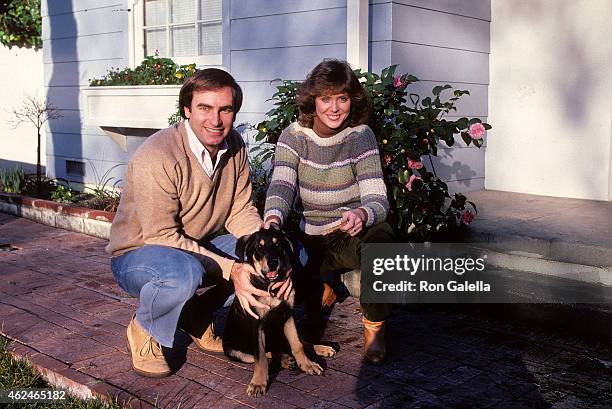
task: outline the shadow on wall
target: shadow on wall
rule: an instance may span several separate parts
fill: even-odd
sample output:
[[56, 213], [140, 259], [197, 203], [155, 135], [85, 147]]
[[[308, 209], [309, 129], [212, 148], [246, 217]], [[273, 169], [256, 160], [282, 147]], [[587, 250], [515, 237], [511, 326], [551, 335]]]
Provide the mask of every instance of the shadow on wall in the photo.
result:
[[[549, 61], [548, 71], [554, 76], [550, 79], [558, 95], [557, 102], [562, 114], [578, 128], [582, 127], [588, 119], [589, 96], [593, 94], [595, 88], [600, 85], [596, 81], [597, 73], [601, 68], [593, 59], [593, 55], [589, 55], [593, 48], [584, 46], [588, 44], [599, 44], [603, 39], [597, 36], [597, 28], [584, 32], [579, 32], [581, 26], [576, 24], [576, 20], [581, 18], [575, 14], [581, 6], [568, 7], [568, 2], [560, 1], [545, 1], [539, 0], [534, 2], [514, 2], [512, 6], [505, 8], [507, 19], [519, 21], [523, 24], [538, 26], [543, 25], [549, 25], [548, 32], [553, 32], [559, 36], [541, 38], [540, 42], [550, 52], [550, 56], [545, 56]], [[593, 2], [589, 7], [597, 7], [597, 2]], [[590, 39], [584, 35], [590, 35], [594, 37]], [[606, 53], [602, 51], [601, 56]]]
[[[36, 164], [29, 163], [17, 161], [8, 160], [4, 159], [0, 159], [0, 169], [13, 170], [19, 168], [23, 169], [25, 173], [32, 174], [36, 174]], [[46, 171], [46, 168], [43, 164], [42, 169], [43, 175]]]
[[[436, 175], [444, 181], [458, 181], [460, 186], [468, 191], [471, 190], [472, 183], [472, 179], [477, 176], [477, 172], [465, 162], [454, 158], [455, 154], [461, 149], [476, 149], [474, 148], [461, 148], [456, 145], [452, 148], [444, 148], [438, 150], [438, 156], [432, 158]], [[431, 169], [431, 164], [428, 158], [422, 158], [427, 168]]]
[[[44, 48], [48, 49], [45, 59], [45, 70], [52, 70], [51, 76], [46, 74], [47, 100], [62, 112], [63, 118], [49, 122], [47, 132], [47, 164], [48, 176], [65, 178], [80, 183], [84, 182], [83, 176], [71, 174], [68, 178], [66, 160], [73, 158], [81, 158], [83, 154], [79, 98], [79, 56], [77, 43], [78, 33], [72, 2], [63, 2], [47, 0], [48, 30], [47, 35], [44, 39]], [[62, 15], [60, 20], [57, 15]], [[68, 84], [66, 78], [70, 79]]]

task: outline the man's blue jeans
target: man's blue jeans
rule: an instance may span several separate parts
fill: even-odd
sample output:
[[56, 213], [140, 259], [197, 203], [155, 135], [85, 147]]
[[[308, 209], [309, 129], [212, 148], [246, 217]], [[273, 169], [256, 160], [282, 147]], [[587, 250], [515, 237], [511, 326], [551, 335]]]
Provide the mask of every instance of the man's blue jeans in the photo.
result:
[[[136, 319], [147, 332], [163, 346], [171, 348], [181, 312], [185, 304], [195, 293], [198, 288], [205, 282], [206, 274], [202, 265], [196, 257], [180, 249], [157, 245], [147, 245], [111, 259], [111, 268], [114, 276], [120, 287], [134, 297], [139, 297], [139, 304], [136, 311]], [[235, 252], [236, 238], [229, 234], [217, 237], [210, 242], [210, 248], [230, 258], [236, 259]]]

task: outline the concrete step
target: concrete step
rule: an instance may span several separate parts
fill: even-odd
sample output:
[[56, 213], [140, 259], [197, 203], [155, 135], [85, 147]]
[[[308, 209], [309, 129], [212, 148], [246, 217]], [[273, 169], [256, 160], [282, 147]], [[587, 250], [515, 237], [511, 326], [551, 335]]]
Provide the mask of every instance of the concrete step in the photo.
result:
[[498, 230], [491, 230], [474, 225], [467, 237], [468, 242], [486, 244], [486, 247], [500, 252], [538, 259], [548, 260], [572, 264], [606, 268], [612, 267], [612, 246], [595, 243], [587, 243], [555, 237], [546, 237], [523, 234], [507, 234]]
[[612, 249], [608, 244], [588, 243], [579, 242], [571, 238], [549, 237], [545, 235], [508, 234], [498, 229], [486, 229], [475, 226], [469, 233], [467, 240], [485, 248], [488, 256], [487, 264], [507, 269], [573, 280], [582, 282], [607, 286], [612, 286]]

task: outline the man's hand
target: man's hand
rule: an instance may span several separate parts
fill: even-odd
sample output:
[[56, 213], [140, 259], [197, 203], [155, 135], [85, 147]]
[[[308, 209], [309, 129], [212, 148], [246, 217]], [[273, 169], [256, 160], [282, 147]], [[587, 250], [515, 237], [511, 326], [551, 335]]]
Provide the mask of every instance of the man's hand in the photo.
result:
[[253, 267], [247, 264], [235, 262], [231, 272], [230, 277], [234, 284], [235, 291], [235, 295], [238, 299], [243, 309], [250, 315], [256, 319], [260, 319], [251, 307], [269, 309], [270, 307], [258, 301], [254, 296], [260, 296], [264, 297], [269, 295], [267, 292], [253, 287], [250, 281], [250, 275], [255, 273]]
[[290, 294], [293, 287], [292, 281], [291, 278], [291, 274], [292, 270], [287, 271], [287, 278], [283, 281], [274, 284], [271, 288], [271, 290], [281, 287], [276, 295], [276, 297], [281, 298], [285, 298], [283, 299], [288, 300]]
[[362, 211], [357, 209], [344, 212], [341, 219], [340, 230], [348, 234], [353, 237], [360, 233], [363, 228], [365, 223], [363, 218]]

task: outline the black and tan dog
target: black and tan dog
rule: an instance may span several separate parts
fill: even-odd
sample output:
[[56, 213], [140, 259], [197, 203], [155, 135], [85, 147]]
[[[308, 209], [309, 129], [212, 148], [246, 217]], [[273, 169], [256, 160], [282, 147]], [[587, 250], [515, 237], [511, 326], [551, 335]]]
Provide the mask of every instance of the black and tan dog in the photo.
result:
[[[320, 375], [323, 371], [320, 365], [310, 360], [304, 352], [304, 346], [298, 335], [293, 315], [294, 291], [291, 291], [287, 299], [281, 299], [271, 293], [271, 287], [276, 283], [285, 280], [292, 267], [293, 260], [295, 256], [292, 244], [285, 234], [276, 229], [262, 230], [238, 240], [236, 252], [241, 261], [253, 265], [256, 274], [251, 276], [251, 282], [254, 287], [270, 292], [267, 297], [256, 297], [260, 302], [269, 306], [269, 310], [254, 308], [259, 320], [246, 313], [237, 299], [235, 299], [229, 312], [223, 338], [224, 353], [231, 358], [246, 363], [254, 363], [254, 374], [247, 388], [247, 395], [252, 396], [260, 396], [266, 393], [268, 382], [268, 363], [266, 352], [279, 353], [291, 353], [292, 357], [287, 355], [282, 356], [283, 368], [294, 363], [303, 371], [311, 375]], [[335, 354], [335, 349], [322, 345], [314, 345], [313, 350], [319, 356], [330, 357]]]

